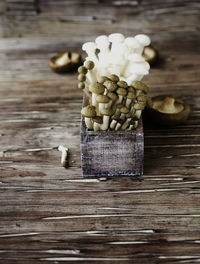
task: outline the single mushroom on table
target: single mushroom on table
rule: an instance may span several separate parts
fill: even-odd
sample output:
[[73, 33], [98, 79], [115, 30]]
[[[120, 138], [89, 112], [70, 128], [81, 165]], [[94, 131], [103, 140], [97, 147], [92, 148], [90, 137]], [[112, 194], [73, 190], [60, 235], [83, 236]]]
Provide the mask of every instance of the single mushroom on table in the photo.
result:
[[96, 115], [95, 107], [90, 105], [85, 106], [87, 107], [82, 108], [81, 113], [84, 118], [85, 122], [86, 125], [88, 129], [93, 129], [93, 125], [91, 119], [95, 117]]
[[185, 101], [178, 99], [175, 98], [171, 96], [166, 95], [162, 95], [160, 96], [156, 96], [152, 98], [152, 106], [147, 107], [145, 113], [151, 120], [158, 124], [167, 126], [171, 126], [179, 124], [185, 121], [188, 117], [190, 113], [190, 106]]
[[58, 73], [62, 73], [72, 71], [78, 68], [80, 65], [82, 61], [80, 54], [73, 52], [67, 52], [63, 53], [60, 53], [53, 57], [49, 60], [49, 67], [54, 71]]

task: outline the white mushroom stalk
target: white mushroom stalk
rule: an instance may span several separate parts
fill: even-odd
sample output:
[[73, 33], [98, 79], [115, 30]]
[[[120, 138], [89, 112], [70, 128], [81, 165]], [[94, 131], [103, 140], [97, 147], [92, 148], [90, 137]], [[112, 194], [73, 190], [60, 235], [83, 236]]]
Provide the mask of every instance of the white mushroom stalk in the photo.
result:
[[65, 147], [61, 145], [59, 147], [58, 145], [58, 150], [62, 152], [61, 157], [61, 163], [63, 167], [67, 167], [67, 162], [68, 164], [67, 160], [68, 154], [68, 148]]

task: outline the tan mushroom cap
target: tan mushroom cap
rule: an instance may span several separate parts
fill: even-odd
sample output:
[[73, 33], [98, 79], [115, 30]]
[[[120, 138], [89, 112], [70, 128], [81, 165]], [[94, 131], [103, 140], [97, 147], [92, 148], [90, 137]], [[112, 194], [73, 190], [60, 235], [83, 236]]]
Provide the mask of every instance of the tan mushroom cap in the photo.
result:
[[115, 82], [118, 82], [119, 81], [119, 77], [117, 75], [113, 74], [109, 77], [110, 79], [111, 80]]
[[100, 95], [102, 94], [96, 96], [96, 101], [99, 103], [108, 103], [110, 100], [108, 96], [106, 95]]
[[146, 93], [148, 93], [149, 89], [147, 85], [140, 81], [135, 81], [133, 85], [136, 90], [141, 90], [145, 92]]
[[133, 86], [129, 86], [128, 88], [128, 92], [135, 92], [135, 88]]
[[108, 92], [107, 94], [107, 98], [108, 96], [112, 101], [116, 101], [118, 98], [118, 97], [115, 93], [111, 92]]
[[117, 84], [114, 82], [110, 80], [106, 80], [104, 83], [105, 87], [110, 91], [112, 92], [116, 90], [117, 88]]
[[96, 115], [95, 107], [90, 105], [87, 106], [83, 108], [82, 108], [81, 112], [82, 116], [90, 118], [97, 116]]
[[176, 114], [182, 112], [184, 108], [183, 104], [178, 102], [179, 101], [175, 101], [175, 98], [171, 97], [167, 97], [162, 101], [157, 101], [153, 102], [153, 109], [154, 109], [162, 113], [171, 114]]
[[103, 118], [99, 116], [94, 116], [96, 117], [92, 118], [92, 121], [98, 123], [98, 124], [102, 124], [103, 122]]
[[114, 114], [114, 110], [112, 109], [106, 109], [104, 108], [101, 112], [102, 115], [107, 116], [112, 116]]
[[105, 90], [105, 89], [104, 85], [98, 82], [95, 83], [91, 85], [90, 84], [89, 90], [94, 93], [97, 94], [103, 94]]
[[126, 96], [127, 92], [127, 90], [123, 88], [118, 88], [116, 91], [118, 95]]
[[125, 96], [129, 99], [135, 99], [135, 94], [132, 92], [128, 92], [127, 96]]
[[121, 108], [125, 105], [121, 104], [117, 104], [116, 107], [120, 109]]
[[127, 89], [125, 88], [128, 88], [128, 84], [124, 81], [118, 81], [117, 84], [119, 87]]
[[84, 62], [84, 65], [88, 70], [92, 70], [93, 69], [95, 65], [93, 61], [89, 60]]
[[110, 79], [106, 76], [101, 76], [98, 78], [98, 82], [103, 84], [103, 83], [108, 80]]
[[78, 87], [80, 89], [84, 89], [85, 87], [85, 83], [83, 82], [79, 82]]
[[82, 82], [86, 80], [86, 75], [84, 74], [79, 74], [78, 76], [78, 80]]
[[134, 105], [134, 109], [137, 110], [143, 110], [145, 108], [145, 104], [141, 103], [135, 103]]
[[88, 69], [84, 66], [80, 66], [78, 69], [78, 73], [85, 74], [87, 73]]
[[143, 95], [139, 95], [138, 97], [137, 95], [137, 101], [140, 102], [146, 102], [147, 101], [147, 97]]
[[130, 110], [126, 107], [124, 106], [120, 108], [120, 112], [125, 114], [129, 113]]

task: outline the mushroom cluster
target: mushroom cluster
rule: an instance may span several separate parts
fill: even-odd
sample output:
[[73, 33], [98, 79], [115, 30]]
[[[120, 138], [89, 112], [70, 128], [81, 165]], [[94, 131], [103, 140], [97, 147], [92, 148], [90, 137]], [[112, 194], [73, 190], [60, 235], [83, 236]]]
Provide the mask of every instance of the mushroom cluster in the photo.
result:
[[83, 108], [81, 113], [85, 120], [85, 123], [88, 129], [99, 130], [131, 130], [136, 128], [141, 115], [142, 110], [144, 109], [148, 100], [147, 94], [148, 92], [148, 87], [141, 80], [144, 76], [148, 74], [150, 66], [145, 60], [143, 56], [144, 47], [150, 45], [150, 40], [148, 36], [140, 34], [134, 37], [125, 38], [122, 34], [116, 33], [107, 36], [100, 36], [96, 38], [95, 42], [88, 42], [84, 44], [82, 48], [88, 55], [85, 60], [83, 66], [78, 67], [78, 80], [79, 82], [78, 87], [88, 95], [89, 99], [89, 105]]
[[91, 73], [87, 74], [87, 78], [90, 83], [95, 81], [99, 81], [100, 76], [109, 76], [115, 73], [122, 80], [126, 81], [130, 86], [134, 80], [140, 80], [146, 75], [148, 75], [150, 67], [148, 63], [143, 56], [144, 47], [149, 46], [151, 41], [149, 37], [143, 34], [139, 34], [134, 37], [129, 37], [125, 38], [123, 34], [117, 33], [113, 33], [108, 36], [104, 35], [98, 36], [95, 40], [95, 42], [87, 42], [83, 44], [82, 48], [87, 54], [86, 61], [94, 61], [94, 67]]
[[[147, 96], [148, 91], [148, 87], [144, 83], [140, 81], [135, 81], [131, 87], [124, 81], [119, 79], [118, 75], [112, 74], [109, 78], [105, 76], [102, 76], [100, 81], [94, 83], [89, 86], [89, 100], [90, 104], [83, 108], [81, 111], [82, 116], [84, 117], [85, 123], [88, 129], [93, 129], [94, 131], [103, 130], [131, 130], [136, 128], [141, 115], [142, 110], [144, 109], [149, 99]], [[83, 70], [85, 66], [81, 66]]]

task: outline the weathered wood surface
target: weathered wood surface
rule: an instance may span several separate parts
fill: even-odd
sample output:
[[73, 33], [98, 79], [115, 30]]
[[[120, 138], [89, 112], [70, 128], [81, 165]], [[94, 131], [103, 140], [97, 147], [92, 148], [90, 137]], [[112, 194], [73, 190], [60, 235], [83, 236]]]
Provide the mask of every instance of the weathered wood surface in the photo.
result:
[[[121, 130], [117, 131], [96, 131], [88, 130], [82, 116], [81, 121], [80, 133], [81, 138], [80, 142], [81, 156], [81, 161], [82, 173], [83, 177], [96, 177], [98, 178], [103, 177], [108, 178], [106, 177], [137, 176], [141, 176], [143, 173], [144, 147], [144, 137], [142, 119], [139, 120], [137, 129], [135, 129], [130, 131], [126, 130], [126, 131]], [[83, 104], [84, 106], [88, 105], [88, 97], [84, 96], [83, 99]]]
[[[0, 57], [1, 61], [0, 68], [0, 149], [1, 153], [0, 172], [0, 263], [6, 264], [23, 263], [107, 263], [198, 263], [200, 259], [200, 109], [200, 50], [199, 1], [143, 1], [139, 4], [135, 1], [88, 1], [80, 6], [79, 1], [52, 1], [40, 0], [39, 5], [41, 13], [33, 16], [15, 16], [4, 15], [5, 2], [0, 2]], [[79, 51], [83, 41], [93, 39], [97, 35], [114, 31], [124, 32], [127, 36], [140, 32], [148, 33], [151, 37], [154, 45], [160, 52], [161, 61], [145, 80], [150, 87], [152, 95], [171, 93], [190, 102], [192, 110], [189, 120], [183, 125], [167, 129], [154, 127], [150, 125], [145, 127], [145, 149], [144, 176], [136, 178], [117, 178], [103, 182], [96, 179], [82, 179], [80, 165], [79, 130], [82, 95], [76, 88], [76, 74], [60, 75], [51, 72], [48, 66], [48, 59], [57, 52], [61, 52], [66, 49]], [[70, 147], [69, 168], [65, 170], [60, 164], [60, 153], [55, 149], [60, 143]]]

